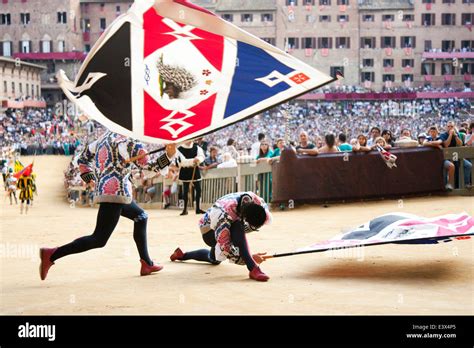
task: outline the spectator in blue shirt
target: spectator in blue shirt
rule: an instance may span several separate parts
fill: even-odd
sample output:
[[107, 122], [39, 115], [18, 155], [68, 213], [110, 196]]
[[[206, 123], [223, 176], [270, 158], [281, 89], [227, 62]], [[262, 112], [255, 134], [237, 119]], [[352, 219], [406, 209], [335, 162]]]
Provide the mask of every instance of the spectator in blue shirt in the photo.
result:
[[[453, 121], [449, 121], [447, 124], [446, 132], [440, 134], [440, 138], [443, 142], [443, 146], [446, 148], [453, 147], [460, 147], [464, 145], [459, 133], [456, 129], [455, 125]], [[466, 186], [470, 185], [470, 179], [471, 175], [472, 163], [464, 158], [463, 162], [464, 176], [464, 183]], [[455, 161], [454, 165], [455, 165], [457, 171], [459, 167], [459, 161]]]
[[[432, 126], [429, 130], [429, 134], [426, 138], [423, 144], [425, 146], [441, 149], [443, 148], [443, 140], [440, 138], [438, 130], [436, 126]], [[455, 175], [455, 166], [450, 160], [445, 160], [443, 166], [445, 182], [446, 182], [446, 172], [447, 174], [447, 182], [445, 188], [449, 191], [453, 190], [454, 181]]]
[[210, 154], [204, 161], [204, 166], [203, 166], [199, 169], [206, 170], [207, 170], [215, 168], [221, 163], [218, 158], [218, 149], [215, 147], [211, 147], [210, 150]]
[[347, 138], [345, 134], [344, 133], [340, 133], [342, 134], [339, 134], [338, 139], [339, 146], [338, 147], [340, 152], [352, 152], [352, 144], [351, 146], [348, 142], [347, 144]]

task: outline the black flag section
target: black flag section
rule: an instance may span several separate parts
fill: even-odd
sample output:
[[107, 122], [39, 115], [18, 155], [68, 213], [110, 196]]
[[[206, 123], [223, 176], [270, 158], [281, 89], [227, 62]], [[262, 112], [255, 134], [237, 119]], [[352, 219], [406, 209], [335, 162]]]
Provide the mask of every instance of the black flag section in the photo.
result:
[[90, 78], [89, 74], [100, 73], [107, 74], [96, 82], [88, 89], [80, 94], [89, 96], [101, 113], [109, 118], [113, 117], [112, 121], [131, 131], [133, 130], [132, 113], [131, 69], [131, 59], [130, 26], [130, 22], [125, 22], [118, 31], [113, 34], [95, 54], [87, 65], [79, 79], [77, 85], [80, 86], [87, 82]]

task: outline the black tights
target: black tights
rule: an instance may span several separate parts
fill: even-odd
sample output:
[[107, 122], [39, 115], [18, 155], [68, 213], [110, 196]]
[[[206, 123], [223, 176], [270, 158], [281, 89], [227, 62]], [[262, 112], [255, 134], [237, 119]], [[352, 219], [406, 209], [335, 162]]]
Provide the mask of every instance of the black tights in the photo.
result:
[[68, 255], [79, 253], [92, 249], [104, 247], [118, 223], [120, 216], [123, 216], [134, 221], [134, 231], [133, 236], [141, 259], [142, 259], [150, 265], [154, 264], [148, 254], [146, 229], [147, 225], [147, 215], [134, 201], [130, 204], [101, 203], [98, 213], [96, 226], [92, 235], [81, 237], [68, 244], [59, 247], [51, 257], [51, 262]]
[[[244, 261], [249, 271], [252, 271], [256, 265], [255, 261], [250, 253], [247, 242], [243, 224], [240, 222], [233, 222], [230, 229], [231, 233], [232, 244], [239, 248], [239, 252], [240, 256]], [[215, 245], [216, 247], [215, 232], [211, 230], [203, 235], [203, 239], [206, 244], [212, 248], [210, 249], [202, 249], [185, 253], [182, 260], [194, 260], [206, 262], [217, 265], [221, 262], [215, 260]]]
[[[196, 212], [198, 212], [200, 209], [201, 189], [201, 185], [200, 181], [195, 181], [193, 184], [193, 188], [195, 191]], [[190, 182], [183, 182], [183, 193], [184, 207], [183, 211], [187, 211], [188, 200], [188, 196], [190, 184]]]

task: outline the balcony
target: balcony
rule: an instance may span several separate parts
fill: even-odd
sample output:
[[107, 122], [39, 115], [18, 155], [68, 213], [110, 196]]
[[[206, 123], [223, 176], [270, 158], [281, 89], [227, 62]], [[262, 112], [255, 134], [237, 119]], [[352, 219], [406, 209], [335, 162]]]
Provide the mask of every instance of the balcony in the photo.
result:
[[86, 54], [82, 52], [51, 52], [49, 53], [15, 53], [13, 56], [15, 59], [18, 58], [22, 60], [77, 60], [82, 61], [86, 58]]
[[424, 52], [422, 56], [425, 59], [455, 59], [453, 58], [462, 59], [469, 59], [469, 58], [473, 59], [474, 57], [474, 52], [469, 52], [465, 51], [467, 52]]

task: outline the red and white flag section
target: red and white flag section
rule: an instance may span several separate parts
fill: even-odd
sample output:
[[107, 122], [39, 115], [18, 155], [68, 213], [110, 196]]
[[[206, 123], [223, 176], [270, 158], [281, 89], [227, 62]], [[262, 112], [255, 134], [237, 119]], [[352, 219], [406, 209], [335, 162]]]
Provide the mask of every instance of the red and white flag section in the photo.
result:
[[135, 2], [127, 13], [116, 19], [97, 42], [83, 64], [74, 82], [69, 81], [63, 71], [58, 73], [59, 83], [67, 97], [78, 105], [86, 114], [115, 132], [147, 142], [158, 143], [180, 142], [198, 137], [255, 115], [267, 109], [334, 81], [331, 77], [307, 65], [275, 47], [227, 22], [204, 9], [182, 0], [140, 0]]

